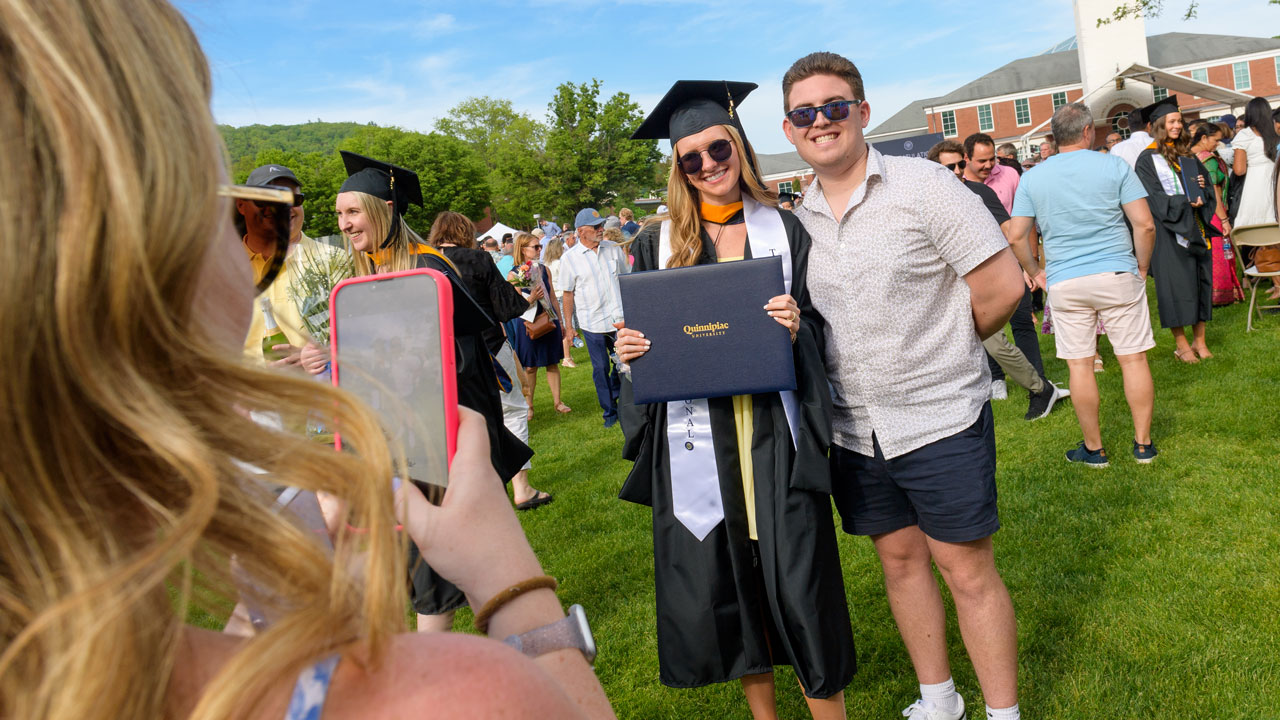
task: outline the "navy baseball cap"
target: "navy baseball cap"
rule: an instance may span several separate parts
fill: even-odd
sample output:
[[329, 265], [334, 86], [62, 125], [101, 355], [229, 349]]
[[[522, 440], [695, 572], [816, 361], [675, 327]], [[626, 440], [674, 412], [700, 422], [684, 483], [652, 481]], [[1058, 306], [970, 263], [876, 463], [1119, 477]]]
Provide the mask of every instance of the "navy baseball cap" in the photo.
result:
[[291, 169], [282, 165], [265, 165], [254, 169], [249, 175], [247, 179], [246, 184], [253, 186], [263, 186], [268, 185], [282, 178], [291, 180], [301, 188], [301, 183], [296, 177]]
[[574, 224], [575, 229], [585, 226], [590, 226], [597, 227], [605, 223], [605, 218], [601, 217], [598, 211], [593, 208], [584, 208], [577, 213]]
[[1229, 128], [1234, 130], [1237, 124], [1238, 120], [1236, 116], [1230, 114], [1226, 114], [1219, 118], [1219, 122], [1226, 124]]

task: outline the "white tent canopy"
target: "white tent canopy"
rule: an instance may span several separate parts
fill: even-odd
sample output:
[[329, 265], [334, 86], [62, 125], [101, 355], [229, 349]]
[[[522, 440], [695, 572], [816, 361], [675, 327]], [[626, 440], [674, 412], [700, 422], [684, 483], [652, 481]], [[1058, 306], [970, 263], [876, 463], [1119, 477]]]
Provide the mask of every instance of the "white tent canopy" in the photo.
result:
[[511, 233], [513, 236], [520, 231], [499, 222], [483, 234], [479, 236], [478, 240], [482, 241], [486, 238], [491, 237], [500, 241], [504, 234]]
[[1171, 92], [1177, 92], [1218, 102], [1232, 108], [1242, 108], [1252, 99], [1250, 95], [1180, 75], [1164, 71], [1138, 63], [1135, 63], [1116, 77], [1136, 80], [1165, 88]]

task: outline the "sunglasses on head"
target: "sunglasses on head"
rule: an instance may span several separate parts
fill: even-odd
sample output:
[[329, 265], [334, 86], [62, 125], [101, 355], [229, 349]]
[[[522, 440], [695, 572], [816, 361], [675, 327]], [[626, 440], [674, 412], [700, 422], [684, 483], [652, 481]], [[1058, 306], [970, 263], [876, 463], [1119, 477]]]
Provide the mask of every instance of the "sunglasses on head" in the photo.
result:
[[714, 141], [703, 150], [684, 154], [678, 158], [678, 162], [683, 172], [687, 175], [693, 175], [701, 171], [703, 164], [702, 156], [704, 151], [715, 163], [725, 162], [732, 156], [733, 150], [732, 143], [724, 138]]
[[828, 103], [820, 107], [804, 107], [793, 109], [785, 114], [795, 128], [804, 128], [812, 126], [816, 121], [819, 111], [831, 122], [839, 122], [845, 120], [849, 115], [851, 106], [857, 106], [861, 104], [862, 100], [841, 100]]
[[291, 215], [290, 208], [301, 205], [302, 195], [284, 187], [276, 186], [221, 185], [218, 190], [218, 196], [251, 201], [263, 211], [263, 216], [271, 221], [274, 232], [274, 250], [260, 277], [256, 278], [255, 289], [259, 294], [269, 287], [280, 271], [289, 248]]
[[945, 164], [945, 168], [946, 167], [954, 172], [958, 167], [960, 170], [964, 170], [968, 163], [964, 160], [959, 161], [954, 163]]

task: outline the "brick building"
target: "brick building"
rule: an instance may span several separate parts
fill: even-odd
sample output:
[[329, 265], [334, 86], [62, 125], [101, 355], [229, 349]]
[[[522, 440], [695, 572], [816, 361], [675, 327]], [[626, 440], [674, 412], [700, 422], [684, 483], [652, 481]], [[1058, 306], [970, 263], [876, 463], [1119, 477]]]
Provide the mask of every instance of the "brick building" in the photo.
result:
[[[1107, 125], [1127, 138], [1129, 131], [1123, 117], [1136, 106], [1174, 94], [1186, 118], [1215, 117], [1241, 109], [1250, 96], [1267, 97], [1274, 105], [1280, 98], [1280, 39], [1181, 33], [1168, 33], [1145, 38], [1145, 55], [1150, 61], [1130, 67], [1131, 72], [1118, 71], [1106, 93], [1087, 92], [1082, 79], [1082, 61], [1074, 38], [1040, 55], [1015, 60], [941, 97], [917, 100], [866, 133], [870, 143], [935, 132], [959, 140], [977, 131], [989, 134], [999, 143], [1011, 142], [1024, 147], [1037, 144], [1049, 132], [1048, 120], [1059, 106], [1083, 99], [1094, 110], [1101, 132]], [[1171, 91], [1158, 83], [1178, 86]]]

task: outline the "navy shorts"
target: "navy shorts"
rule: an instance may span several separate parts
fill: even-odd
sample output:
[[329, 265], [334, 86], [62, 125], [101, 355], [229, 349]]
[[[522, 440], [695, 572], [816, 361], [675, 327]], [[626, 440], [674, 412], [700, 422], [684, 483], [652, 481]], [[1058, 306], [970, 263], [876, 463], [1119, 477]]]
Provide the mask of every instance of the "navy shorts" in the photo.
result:
[[834, 498], [846, 534], [877, 535], [916, 525], [929, 537], [942, 542], [966, 542], [988, 537], [999, 529], [995, 475], [996, 462], [994, 428], [989, 401], [971, 427], [889, 460], [885, 459], [878, 442], [873, 435], [874, 458], [834, 445], [830, 455]]

